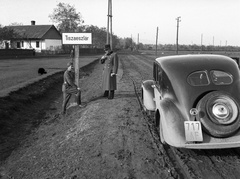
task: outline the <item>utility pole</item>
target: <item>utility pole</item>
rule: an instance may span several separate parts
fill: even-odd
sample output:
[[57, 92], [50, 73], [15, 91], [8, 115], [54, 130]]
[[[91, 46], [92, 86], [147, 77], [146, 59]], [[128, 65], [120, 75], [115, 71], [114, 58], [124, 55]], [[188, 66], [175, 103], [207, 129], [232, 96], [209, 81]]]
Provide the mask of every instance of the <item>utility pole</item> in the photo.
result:
[[110, 22], [110, 44], [111, 48], [113, 48], [112, 44], [113, 46], [112, 37], [112, 0], [110, 0], [110, 16], [109, 14]]
[[203, 51], [203, 44], [202, 46], [203, 42], [203, 34], [201, 34], [201, 51]]
[[106, 41], [108, 45], [109, 43], [112, 49], [112, 0], [108, 0], [108, 8], [107, 23], [107, 39]]
[[227, 50], [227, 41], [226, 39], [225, 46], [225, 54]]
[[137, 52], [139, 49], [139, 33], [138, 33], [137, 46]]
[[133, 44], [132, 33], [131, 36], [131, 51], [133, 51]]
[[157, 52], [158, 40], [158, 28], [157, 26], [156, 39], [156, 53], [155, 54], [157, 58]]
[[179, 26], [179, 22], [181, 22], [180, 18], [182, 18], [180, 16], [176, 18], [177, 22], [177, 31], [176, 44], [176, 52], [178, 55], [178, 38]]

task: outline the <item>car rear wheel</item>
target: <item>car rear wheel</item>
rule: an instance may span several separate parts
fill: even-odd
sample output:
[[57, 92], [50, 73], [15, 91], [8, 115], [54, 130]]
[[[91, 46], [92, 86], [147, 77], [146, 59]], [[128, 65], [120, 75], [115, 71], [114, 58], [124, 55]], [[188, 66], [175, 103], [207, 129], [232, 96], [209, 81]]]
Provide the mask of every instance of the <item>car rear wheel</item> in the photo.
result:
[[146, 107], [145, 109], [143, 102], [144, 104], [143, 99], [144, 101], [143, 96], [143, 88], [141, 88], [141, 101], [143, 105], [141, 106], [143, 106], [143, 110], [146, 111]]
[[163, 145], [167, 144], [166, 143], [163, 136], [163, 132], [161, 122], [160, 123], [159, 128], [159, 132], [160, 140]]
[[155, 125], [158, 132], [160, 139], [160, 141], [164, 146], [166, 143], [163, 137], [163, 134], [161, 122], [160, 115], [158, 111], [156, 111], [155, 114]]
[[198, 103], [197, 105], [198, 115], [196, 116], [197, 120], [201, 122], [203, 126], [204, 131], [211, 135], [215, 137], [226, 137], [230, 136], [236, 132], [239, 128], [240, 127], [239, 106], [237, 102], [228, 94], [224, 92], [215, 91], [210, 93], [209, 93], [202, 98]]

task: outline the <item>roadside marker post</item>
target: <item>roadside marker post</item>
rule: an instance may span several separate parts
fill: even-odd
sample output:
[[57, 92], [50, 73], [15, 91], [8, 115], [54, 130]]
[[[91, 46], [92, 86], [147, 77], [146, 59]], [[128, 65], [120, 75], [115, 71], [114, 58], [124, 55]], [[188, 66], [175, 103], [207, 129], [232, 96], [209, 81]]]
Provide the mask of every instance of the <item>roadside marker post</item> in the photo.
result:
[[87, 45], [92, 44], [92, 33], [62, 33], [62, 44], [65, 45], [74, 45], [75, 54], [74, 58], [75, 70], [75, 82], [79, 89], [79, 65], [80, 57], [79, 59], [80, 53], [79, 54], [80, 49], [80, 45]]

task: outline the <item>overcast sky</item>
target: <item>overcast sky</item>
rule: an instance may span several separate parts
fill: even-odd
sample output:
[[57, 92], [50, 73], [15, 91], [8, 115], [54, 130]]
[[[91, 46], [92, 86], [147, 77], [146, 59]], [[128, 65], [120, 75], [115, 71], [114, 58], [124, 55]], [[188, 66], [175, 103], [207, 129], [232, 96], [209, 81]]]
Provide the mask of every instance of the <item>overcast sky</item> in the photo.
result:
[[[240, 0], [112, 0], [113, 28], [113, 33], [119, 37], [132, 37], [136, 43], [137, 39], [139, 33], [139, 42], [155, 44], [157, 27], [159, 28], [158, 43], [163, 44], [176, 44], [177, 22], [176, 18], [181, 16], [179, 26], [179, 44], [196, 44], [211, 45], [222, 46], [227, 45], [240, 46]], [[56, 8], [59, 2], [67, 3], [75, 7], [77, 12], [80, 12], [86, 25], [94, 25], [100, 27], [107, 27], [107, 16], [108, 0], [0, 0], [0, 24], [4, 26], [15, 22], [30, 26], [31, 20], [35, 20], [37, 25], [53, 24], [48, 16], [53, 13], [53, 9]]]

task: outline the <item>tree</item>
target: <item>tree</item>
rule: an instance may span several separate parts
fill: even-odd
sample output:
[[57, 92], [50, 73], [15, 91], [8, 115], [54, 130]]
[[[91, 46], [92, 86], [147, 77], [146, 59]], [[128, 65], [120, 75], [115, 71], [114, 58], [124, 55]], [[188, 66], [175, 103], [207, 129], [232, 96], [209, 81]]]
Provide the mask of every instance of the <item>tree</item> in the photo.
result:
[[123, 42], [121, 42], [124, 49], [134, 49], [132, 48], [136, 45], [132, 40], [132, 38], [125, 38], [120, 40]]
[[4, 28], [1, 24], [0, 26], [0, 48], [8, 48], [9, 43], [11, 43], [11, 40], [15, 38], [19, 38], [20, 36], [19, 34], [12, 29], [5, 26]]
[[19, 37], [20, 35], [12, 29], [11, 29], [7, 27], [2, 27], [0, 24], [0, 41], [7, 40], [11, 40], [11, 39]]
[[57, 8], [54, 9], [52, 14], [49, 15], [49, 17], [52, 21], [52, 22], [56, 23], [56, 26], [58, 30], [62, 33], [63, 32], [75, 32], [81, 24], [84, 23], [80, 12], [76, 12], [76, 11], [75, 7], [65, 3], [59, 3], [58, 5], [57, 3]]
[[[77, 31], [80, 32], [88, 33], [92, 33], [92, 47], [97, 48], [103, 48], [106, 43], [107, 33], [107, 31], [105, 27], [100, 28], [96, 26], [92, 25], [87, 25], [79, 27]], [[120, 47], [119, 42], [119, 40], [117, 36], [113, 34], [112, 36], [113, 44], [113, 48], [118, 48]]]
[[106, 32], [106, 28], [100, 28], [96, 26], [92, 25], [85, 25], [87, 26], [82, 26], [80, 31], [80, 32], [91, 33], [92, 33], [92, 46], [98, 48], [103, 48], [105, 43], [107, 34]]

